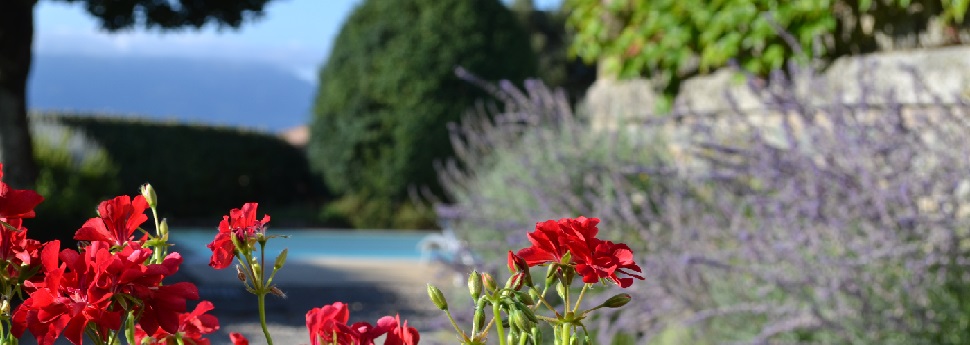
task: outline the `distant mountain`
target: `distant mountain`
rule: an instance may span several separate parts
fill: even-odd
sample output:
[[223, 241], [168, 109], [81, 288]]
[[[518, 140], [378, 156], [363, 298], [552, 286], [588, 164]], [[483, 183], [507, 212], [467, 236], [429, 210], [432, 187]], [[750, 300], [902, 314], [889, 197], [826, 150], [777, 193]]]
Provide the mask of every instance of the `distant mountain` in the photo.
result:
[[95, 112], [246, 127], [277, 131], [308, 123], [315, 85], [281, 68], [272, 65], [250, 62], [196, 60], [181, 58], [135, 57], [108, 57], [40, 55], [35, 57], [28, 93], [28, 104], [32, 110], [60, 110], [80, 112]]

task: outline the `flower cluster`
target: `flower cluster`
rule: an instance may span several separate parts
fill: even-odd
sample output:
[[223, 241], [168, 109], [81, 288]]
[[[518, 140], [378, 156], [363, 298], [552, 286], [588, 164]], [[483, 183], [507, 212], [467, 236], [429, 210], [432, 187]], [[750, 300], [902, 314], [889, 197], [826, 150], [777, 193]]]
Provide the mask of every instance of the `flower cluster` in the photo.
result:
[[229, 215], [225, 216], [219, 225], [219, 231], [213, 241], [208, 246], [213, 253], [210, 260], [210, 266], [216, 269], [223, 269], [231, 265], [233, 259], [238, 252], [236, 243], [240, 243], [246, 247], [253, 247], [253, 241], [257, 240], [257, 235], [264, 236], [266, 223], [270, 222], [270, 217], [266, 214], [259, 222], [256, 219], [258, 203], [246, 203], [239, 209], [232, 209]]
[[[41, 244], [37, 241], [26, 238], [27, 229], [23, 225], [23, 218], [35, 218], [34, 208], [45, 199], [33, 190], [16, 190], [0, 180], [0, 273], [0, 292], [5, 296], [10, 296], [28, 276], [30, 271], [39, 264], [38, 257]], [[1, 308], [4, 315], [9, 314], [9, 301], [5, 299], [1, 302], [6, 306]], [[4, 165], [0, 164], [0, 179], [3, 177], [2, 169]]]
[[[428, 293], [433, 303], [447, 314], [463, 345], [485, 344], [491, 328], [495, 328], [500, 344], [543, 344], [540, 322], [548, 323], [554, 331], [554, 344], [589, 344], [589, 333], [583, 321], [591, 312], [603, 308], [620, 308], [632, 300], [629, 294], [621, 293], [592, 308], [581, 309], [583, 299], [593, 284], [608, 280], [623, 288], [631, 287], [635, 279], [645, 279], [637, 273], [642, 271], [633, 259], [633, 254], [628, 246], [597, 238], [599, 218], [578, 217], [536, 223], [535, 231], [527, 235], [532, 246], [513, 252], [509, 250], [507, 264], [512, 275], [501, 289], [490, 273], [471, 272], [468, 281], [469, 293], [476, 306], [470, 334], [462, 330], [451, 315], [444, 294], [434, 286], [428, 285]], [[542, 289], [533, 282], [530, 267], [549, 266]], [[577, 274], [582, 277], [583, 286], [579, 295], [573, 301], [569, 288]], [[562, 311], [558, 310], [545, 297], [550, 289], [554, 289], [561, 299]], [[536, 313], [540, 306], [546, 306], [555, 316], [544, 316]], [[491, 305], [492, 320], [486, 323], [486, 308]], [[507, 321], [502, 320], [501, 314], [507, 315]]]
[[178, 326], [176, 332], [170, 332], [160, 327], [154, 332], [150, 334], [142, 326], [136, 326], [134, 338], [136, 344], [149, 345], [159, 345], [176, 344], [180, 341], [185, 344], [196, 345], [209, 345], [210, 341], [202, 336], [215, 332], [219, 327], [219, 323], [216, 317], [205, 313], [214, 309], [213, 303], [207, 301], [201, 301], [192, 312], [184, 313], [180, 313], [178, 320]]
[[311, 309], [306, 316], [306, 323], [312, 345], [336, 344], [341, 345], [373, 345], [376, 338], [385, 335], [384, 345], [413, 345], [418, 343], [420, 337], [416, 329], [408, 326], [406, 320], [402, 323], [399, 316], [392, 317], [388, 316], [379, 319], [376, 326], [366, 322], [357, 322], [348, 326], [349, 312], [346, 303], [338, 302], [323, 307]]
[[[643, 277], [631, 272], [641, 272], [641, 268], [634, 262], [632, 250], [625, 244], [618, 244], [597, 238], [599, 219], [582, 217], [572, 219], [563, 218], [558, 221], [549, 220], [537, 224], [534, 232], [527, 234], [532, 246], [522, 249], [516, 254], [509, 253], [509, 270], [515, 270], [512, 257], [517, 256], [525, 260], [529, 267], [548, 264], [570, 265], [574, 267], [576, 272], [583, 277], [583, 283], [595, 283], [603, 279], [609, 279], [623, 288], [629, 287], [635, 278], [643, 280]], [[628, 276], [622, 278], [618, 277], [617, 272]]]

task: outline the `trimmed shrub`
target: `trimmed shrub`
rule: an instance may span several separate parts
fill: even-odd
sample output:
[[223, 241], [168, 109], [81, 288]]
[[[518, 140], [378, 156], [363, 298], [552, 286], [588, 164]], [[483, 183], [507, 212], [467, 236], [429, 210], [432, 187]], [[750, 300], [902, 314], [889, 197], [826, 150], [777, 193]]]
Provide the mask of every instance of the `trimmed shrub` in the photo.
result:
[[[537, 220], [583, 215], [602, 218], [601, 231], [630, 245], [647, 276], [647, 285], [629, 292], [635, 299], [615, 316], [586, 321], [605, 345], [621, 334], [635, 344], [803, 343], [822, 344], [959, 344], [968, 342], [965, 326], [970, 318], [970, 275], [967, 270], [970, 216], [970, 124], [966, 120], [970, 104], [903, 107], [869, 78], [859, 81], [871, 104], [819, 103], [795, 90], [820, 93], [827, 89], [810, 80], [792, 83], [780, 72], [754, 93], [764, 96], [765, 112], [753, 114], [736, 109], [727, 114], [676, 113], [641, 124], [624, 123], [617, 132], [589, 133], [584, 118], [572, 114], [564, 98], [531, 85], [524, 94], [507, 86], [498, 91], [506, 102], [499, 112], [466, 119], [454, 133], [458, 161], [441, 168], [442, 182], [457, 203], [438, 207], [440, 214], [479, 254], [500, 256], [507, 248], [528, 245], [521, 240]], [[590, 296], [590, 306], [616, 291]], [[808, 75], [802, 71], [787, 71], [791, 75]]]
[[318, 178], [310, 173], [304, 153], [275, 136], [263, 133], [229, 128], [200, 125], [188, 125], [127, 118], [54, 114], [40, 114], [33, 118], [53, 118], [70, 127], [80, 129], [103, 146], [109, 156], [118, 166], [118, 182], [128, 194], [135, 194], [141, 184], [148, 182], [163, 194], [165, 206], [163, 217], [169, 217], [171, 225], [193, 224], [200, 220], [209, 225], [228, 209], [256, 200], [270, 209], [315, 201], [325, 195]]
[[463, 0], [367, 0], [360, 4], [348, 18], [335, 41], [328, 60], [321, 70], [308, 153], [314, 169], [323, 173], [327, 186], [337, 193], [364, 199], [370, 209], [382, 210], [354, 224], [360, 227], [394, 227], [392, 211], [407, 199], [409, 187], [428, 188], [432, 193], [441, 194], [432, 162], [452, 156], [445, 124], [457, 120], [464, 111], [485, 94], [454, 76], [454, 67], [461, 66], [487, 78], [520, 80], [536, 73], [536, 61], [529, 44], [529, 38], [509, 10], [498, 0], [467, 1]]

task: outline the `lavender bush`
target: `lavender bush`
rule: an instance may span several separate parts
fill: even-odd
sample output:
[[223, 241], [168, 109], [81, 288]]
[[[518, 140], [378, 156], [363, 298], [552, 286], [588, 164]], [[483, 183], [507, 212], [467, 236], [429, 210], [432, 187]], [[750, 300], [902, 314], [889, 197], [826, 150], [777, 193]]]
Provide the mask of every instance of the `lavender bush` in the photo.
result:
[[532, 228], [534, 220], [583, 215], [603, 218], [601, 229], [631, 245], [648, 278], [623, 313], [598, 320], [599, 344], [622, 338], [637, 344], [831, 344], [962, 344], [970, 341], [965, 328], [970, 321], [970, 274], [966, 269], [970, 244], [970, 128], [968, 104], [943, 104], [931, 96], [919, 107], [895, 103], [892, 89], [875, 85], [864, 75], [857, 76], [861, 96], [848, 102], [837, 90], [825, 90], [810, 72], [793, 68], [773, 74], [766, 84], [750, 78], [750, 85], [764, 106], [757, 113], [734, 108], [722, 113], [698, 113], [683, 108], [666, 117], [646, 116], [641, 123], [622, 123], [617, 131], [591, 132], [587, 117], [573, 114], [563, 94], [531, 81], [522, 91], [506, 83], [488, 87], [505, 103], [501, 106], [484, 106], [451, 129], [457, 159], [440, 167], [440, 177], [456, 203], [438, 207], [439, 213], [478, 253], [495, 255]]

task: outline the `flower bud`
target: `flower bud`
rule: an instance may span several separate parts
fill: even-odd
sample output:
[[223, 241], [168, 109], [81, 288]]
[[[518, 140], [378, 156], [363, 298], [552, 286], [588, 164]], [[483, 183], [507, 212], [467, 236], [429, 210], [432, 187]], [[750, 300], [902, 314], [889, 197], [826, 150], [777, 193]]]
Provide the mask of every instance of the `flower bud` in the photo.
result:
[[6, 316], [10, 315], [10, 304], [8, 300], [4, 299], [0, 304], [0, 315], [2, 315]]
[[160, 223], [159, 224], [158, 232], [159, 232], [160, 237], [167, 240], [169, 231], [169, 227], [166, 219], [162, 219]]
[[274, 266], [274, 270], [278, 270], [279, 269], [285, 264], [288, 252], [288, 248], [284, 248], [276, 259], [275, 262]]
[[534, 312], [527, 306], [521, 302], [515, 301], [514, 303], [515, 309], [519, 310], [527, 319], [533, 323], [538, 323], [538, 319]]
[[626, 293], [620, 293], [610, 298], [601, 304], [601, 307], [610, 308], [618, 308], [622, 307], [631, 301], [632, 297]]
[[243, 273], [240, 265], [236, 265], [235, 267], [237, 272], [237, 279], [242, 282], [245, 282], [246, 280], [247, 279], [245, 274]]
[[270, 294], [271, 292], [272, 294], [282, 298], [286, 298], [287, 296], [284, 292], [277, 287], [276, 286], [272, 286], [270, 290]]
[[473, 333], [477, 333], [482, 330], [485, 326], [485, 305], [487, 301], [485, 298], [479, 298], [476, 304], [476, 307], [473, 319]]
[[534, 325], [524, 314], [522, 310], [511, 310], [509, 317], [511, 320], [511, 322], [521, 330], [529, 329]]
[[505, 287], [516, 291], [520, 290], [524, 283], [525, 277], [525, 273], [520, 272], [511, 276], [507, 281]]
[[488, 291], [495, 291], [497, 288], [497, 284], [494, 279], [490, 274], [486, 273], [482, 273], [482, 280], [485, 287]]
[[447, 302], [443, 294], [439, 289], [429, 283], [427, 286], [427, 290], [430, 298], [437, 308], [444, 311], [448, 309]]
[[563, 282], [562, 283], [567, 286], [571, 285], [574, 277], [576, 276], [576, 272], [574, 268], [570, 266], [563, 266], [562, 269]]
[[473, 317], [473, 324], [475, 328], [475, 331], [479, 331], [483, 329], [484, 328], [486, 323], [485, 320], [485, 312], [482, 310], [478, 310], [480, 311], [476, 311]]
[[508, 255], [508, 266], [510, 273], [523, 272], [529, 270], [529, 266], [526, 260], [509, 250]]
[[557, 277], [558, 266], [557, 264], [553, 264], [548, 267], [545, 279], [545, 286], [549, 286], [552, 285]]
[[561, 299], [565, 300], [566, 293], [566, 289], [565, 285], [561, 284], [557, 284], [556, 286], [556, 290]]
[[155, 208], [157, 205], [157, 196], [155, 191], [151, 185], [145, 182], [140, 188], [140, 192], [147, 202], [150, 208]]
[[474, 270], [469, 276], [467, 283], [470, 294], [473, 300], [477, 300], [481, 294], [483, 289], [482, 279], [481, 274]]
[[523, 291], [518, 291], [516, 295], [517, 295], [519, 300], [526, 305], [530, 305], [530, 306], [535, 304], [535, 300], [529, 295], [531, 295], [531, 291], [530, 289], [530, 293], [522, 292]]

